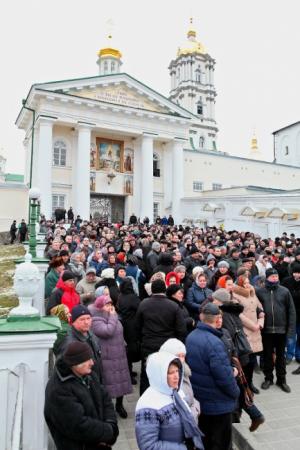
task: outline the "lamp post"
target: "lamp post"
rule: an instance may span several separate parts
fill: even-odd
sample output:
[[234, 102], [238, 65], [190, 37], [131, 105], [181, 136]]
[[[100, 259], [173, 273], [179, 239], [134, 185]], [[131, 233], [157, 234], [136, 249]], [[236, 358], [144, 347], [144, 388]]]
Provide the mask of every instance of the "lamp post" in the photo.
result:
[[40, 197], [40, 193], [39, 189], [35, 188], [31, 188], [29, 191], [30, 205], [30, 220], [29, 227], [30, 231], [29, 244], [29, 252], [32, 256], [34, 259], [36, 256], [36, 231], [37, 213], [38, 201]]

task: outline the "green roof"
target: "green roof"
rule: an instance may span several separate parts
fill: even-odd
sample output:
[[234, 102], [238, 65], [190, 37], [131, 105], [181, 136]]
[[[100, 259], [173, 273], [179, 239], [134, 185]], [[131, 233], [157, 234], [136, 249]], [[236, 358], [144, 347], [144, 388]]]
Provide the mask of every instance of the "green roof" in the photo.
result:
[[24, 175], [18, 174], [8, 173], [6, 174], [5, 175], [5, 182], [15, 182], [24, 183]]

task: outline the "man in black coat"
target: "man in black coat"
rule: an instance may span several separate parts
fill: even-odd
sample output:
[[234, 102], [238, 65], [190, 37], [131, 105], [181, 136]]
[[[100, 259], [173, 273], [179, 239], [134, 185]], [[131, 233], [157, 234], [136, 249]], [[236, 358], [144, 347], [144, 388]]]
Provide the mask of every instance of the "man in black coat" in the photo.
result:
[[296, 312], [296, 333], [288, 340], [287, 345], [287, 352], [286, 359], [287, 363], [291, 362], [294, 357], [299, 364], [300, 362], [300, 301], [300, 263], [295, 264], [291, 265], [292, 275], [288, 277], [283, 280], [282, 285], [287, 288], [290, 292], [292, 296]]
[[68, 331], [65, 337], [55, 344], [54, 352], [57, 357], [61, 357], [66, 349], [70, 343], [75, 342], [87, 343], [89, 346], [92, 352], [94, 364], [93, 367], [93, 371], [98, 377], [101, 383], [102, 379], [102, 373], [101, 352], [97, 342], [97, 338], [96, 338], [91, 330], [92, 318], [89, 310], [86, 306], [78, 305], [73, 308], [71, 313], [72, 321], [72, 325]]
[[69, 344], [62, 358], [57, 361], [54, 373], [48, 382], [46, 389], [44, 414], [45, 419], [55, 443], [57, 450], [89, 450], [110, 449], [115, 442], [119, 433], [116, 416], [112, 402], [108, 394], [92, 370], [93, 363], [93, 354], [88, 344], [80, 342], [74, 342]]
[[262, 331], [263, 350], [264, 360], [264, 369], [265, 381], [261, 384], [262, 389], [268, 389], [273, 383], [273, 371], [274, 367], [273, 356], [274, 348], [276, 355], [276, 372], [277, 380], [276, 384], [285, 392], [289, 393], [291, 391], [286, 382], [286, 371], [285, 348], [287, 338], [291, 337], [295, 334], [296, 318], [296, 314], [293, 299], [288, 289], [280, 285], [278, 273], [274, 268], [266, 269], [266, 276], [265, 287], [257, 289], [256, 294], [262, 305], [265, 315], [264, 327]]
[[168, 299], [165, 294], [166, 290], [165, 283], [161, 280], [154, 280], [151, 285], [152, 297], [143, 300], [139, 306], [136, 316], [136, 323], [137, 331], [141, 344], [142, 367], [140, 385], [140, 396], [149, 386], [146, 370], [146, 360], [149, 355], [159, 350], [162, 344], [170, 338], [177, 338], [183, 342], [187, 334], [186, 324], [179, 306], [173, 301]]
[[13, 244], [16, 239], [17, 228], [16, 224], [16, 220], [13, 220], [13, 222], [10, 228], [10, 238], [11, 236], [10, 244]]

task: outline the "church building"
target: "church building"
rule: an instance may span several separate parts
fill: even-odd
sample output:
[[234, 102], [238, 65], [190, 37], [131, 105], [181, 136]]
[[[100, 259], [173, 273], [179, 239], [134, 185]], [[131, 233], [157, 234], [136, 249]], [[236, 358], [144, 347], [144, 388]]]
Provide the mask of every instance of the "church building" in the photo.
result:
[[217, 137], [218, 129], [215, 117], [216, 91], [214, 83], [215, 62], [198, 39], [191, 19], [185, 42], [178, 49], [176, 56], [169, 64], [170, 86], [169, 97], [164, 96], [122, 70], [122, 53], [113, 45], [110, 35], [108, 45], [98, 51], [98, 75], [87, 77], [33, 84], [24, 102], [16, 121], [17, 127], [25, 132], [24, 146], [26, 154], [25, 182], [29, 186], [39, 187], [41, 194], [41, 212], [50, 218], [57, 207], [73, 208], [74, 212], [84, 218], [106, 219], [110, 222], [127, 221], [132, 212], [142, 220], [146, 215], [152, 223], [154, 217], [172, 214], [177, 224], [197, 218], [199, 224], [204, 225], [213, 219], [202, 207], [209, 202], [206, 197], [224, 196], [227, 189], [238, 189], [242, 186], [257, 186], [262, 189], [289, 190], [298, 188], [296, 180], [300, 174], [299, 164], [279, 164], [260, 161], [256, 138], [253, 139], [250, 157], [235, 157], [223, 152], [218, 148]]

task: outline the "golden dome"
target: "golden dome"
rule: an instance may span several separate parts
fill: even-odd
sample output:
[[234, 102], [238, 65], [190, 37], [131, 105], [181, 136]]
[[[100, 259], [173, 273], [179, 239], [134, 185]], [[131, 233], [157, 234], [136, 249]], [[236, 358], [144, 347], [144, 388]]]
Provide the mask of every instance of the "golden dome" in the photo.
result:
[[197, 41], [196, 36], [197, 36], [196, 31], [193, 26], [193, 20], [191, 17], [190, 21], [190, 25], [189, 29], [187, 33], [187, 39], [185, 43], [181, 46], [178, 49], [177, 53], [177, 57], [181, 56], [182, 55], [187, 55], [196, 53], [197, 54], [205, 54], [207, 53], [205, 48], [201, 42]]
[[258, 142], [256, 137], [255, 134], [251, 140], [251, 150], [253, 151], [257, 151], [258, 149]]
[[122, 54], [119, 50], [114, 48], [110, 45], [111, 43], [112, 36], [110, 34], [108, 37], [108, 43], [107, 47], [103, 48], [99, 50], [98, 55], [100, 57], [113, 57], [121, 60]]

